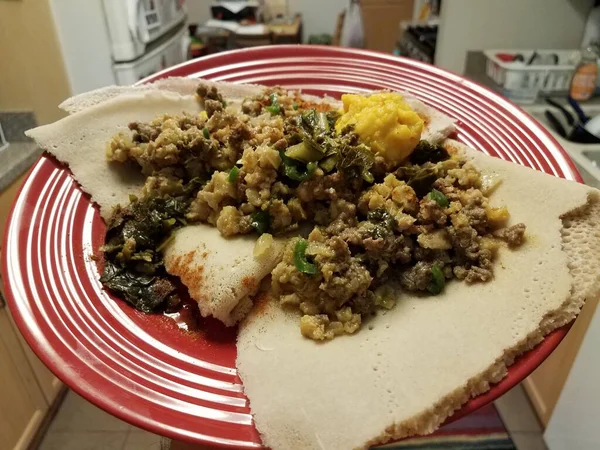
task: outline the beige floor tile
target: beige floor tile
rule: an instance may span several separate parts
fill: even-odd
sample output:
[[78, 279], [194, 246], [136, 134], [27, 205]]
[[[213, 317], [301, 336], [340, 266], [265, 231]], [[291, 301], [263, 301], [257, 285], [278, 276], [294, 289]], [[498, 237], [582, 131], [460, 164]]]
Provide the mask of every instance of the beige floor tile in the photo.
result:
[[518, 450], [547, 450], [546, 446], [541, 433], [535, 432], [511, 432], [511, 437], [517, 449]]
[[521, 385], [517, 385], [511, 390], [495, 401], [495, 405], [505, 425], [509, 432], [542, 432], [541, 426], [524, 390]]
[[47, 433], [38, 450], [122, 450], [123, 446], [128, 435], [128, 431], [100, 431], [58, 432], [56, 431]]
[[161, 450], [161, 441], [169, 442], [160, 436], [134, 427], [133, 426], [125, 442], [123, 450]]
[[128, 431], [130, 427], [127, 423], [120, 420], [98, 408], [73, 392], [69, 390], [58, 412], [51, 425], [49, 432], [63, 432], [110, 431]]

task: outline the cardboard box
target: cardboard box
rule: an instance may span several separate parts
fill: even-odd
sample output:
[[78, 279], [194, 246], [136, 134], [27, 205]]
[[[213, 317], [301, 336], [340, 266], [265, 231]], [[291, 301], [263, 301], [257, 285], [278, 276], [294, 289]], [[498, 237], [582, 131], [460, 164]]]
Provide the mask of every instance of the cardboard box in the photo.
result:
[[394, 49], [398, 36], [398, 29], [401, 21], [411, 20], [413, 15], [414, 0], [360, 0], [363, 23], [365, 40], [365, 48], [391, 53]]

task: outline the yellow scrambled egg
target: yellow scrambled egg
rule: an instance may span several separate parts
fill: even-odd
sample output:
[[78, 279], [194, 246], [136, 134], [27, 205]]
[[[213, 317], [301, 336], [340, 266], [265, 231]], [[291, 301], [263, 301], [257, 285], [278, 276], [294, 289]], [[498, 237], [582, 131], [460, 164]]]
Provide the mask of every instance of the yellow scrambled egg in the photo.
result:
[[413, 111], [400, 94], [394, 93], [377, 93], [367, 97], [355, 94], [346, 94], [342, 96], [343, 108], [343, 113], [336, 123], [336, 129], [338, 133], [348, 125], [354, 125], [354, 130], [365, 144], [369, 145], [373, 151], [381, 155], [390, 162], [399, 162], [407, 158], [412, 152], [419, 141], [424, 125], [423, 121], [418, 114]]

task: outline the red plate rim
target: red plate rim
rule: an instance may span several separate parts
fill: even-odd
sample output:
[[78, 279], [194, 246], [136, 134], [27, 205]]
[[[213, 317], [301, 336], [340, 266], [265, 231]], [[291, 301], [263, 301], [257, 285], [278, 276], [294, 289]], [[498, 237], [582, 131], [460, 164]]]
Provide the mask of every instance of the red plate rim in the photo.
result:
[[[324, 46], [272, 46], [230, 51], [186, 62], [160, 72], [141, 81], [145, 83], [172, 76], [193, 77], [200, 69], [213, 66], [239, 65], [238, 60], [258, 60], [262, 57], [267, 57], [274, 53], [285, 55], [309, 54], [313, 53], [330, 58], [336, 58], [342, 55], [349, 58], [379, 60], [392, 65], [401, 65], [417, 73], [431, 74], [461, 86], [490, 101], [504, 111], [510, 112], [524, 126], [526, 132], [533, 133], [546, 148], [550, 149], [560, 167], [571, 179], [581, 182], [581, 177], [575, 165], [566, 152], [552, 135], [522, 109], [508, 101], [486, 87], [448, 71], [420, 62], [383, 53], [354, 49], [343, 49]], [[49, 157], [43, 154], [36, 164], [30, 171], [26, 180], [19, 190], [8, 219], [3, 242], [2, 269], [4, 289], [10, 310], [18, 327], [28, 343], [40, 359], [66, 384], [93, 403], [114, 415], [135, 425], [171, 438], [226, 447], [233, 447], [230, 443], [206, 439], [191, 439], [185, 430], [162, 427], [154, 420], [138, 415], [135, 411], [105, 397], [99, 392], [90, 392], [81, 387], [68, 371], [60, 366], [68, 361], [57, 361], [51, 358], [39, 336], [31, 330], [21, 310], [30, 306], [25, 299], [21, 298], [9, 282], [9, 264], [7, 247], [9, 234], [13, 225], [16, 206], [24, 194], [25, 187], [32, 181], [31, 173]], [[485, 393], [471, 399], [445, 423], [451, 422], [473, 411], [495, 399], [519, 383], [544, 361], [562, 340], [572, 323], [551, 333], [537, 346], [517, 359], [509, 368], [507, 376]]]

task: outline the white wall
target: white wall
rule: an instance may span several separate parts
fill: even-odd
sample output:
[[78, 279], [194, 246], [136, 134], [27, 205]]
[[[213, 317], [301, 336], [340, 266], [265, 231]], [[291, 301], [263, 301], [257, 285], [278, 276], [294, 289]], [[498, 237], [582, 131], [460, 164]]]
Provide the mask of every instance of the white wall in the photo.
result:
[[544, 438], [549, 450], [597, 450], [600, 446], [600, 383], [600, 359], [598, 355], [598, 344], [600, 340], [600, 308], [597, 308], [575, 360], [552, 416], [544, 434]]
[[188, 13], [188, 23], [194, 23], [200, 25], [210, 19], [210, 6], [212, 2], [211, 0], [186, 0], [186, 5]]
[[311, 34], [320, 34], [325, 33], [333, 35], [334, 33], [338, 15], [343, 9], [348, 8], [349, 0], [289, 0], [289, 8], [290, 14], [301, 13], [303, 20], [305, 42]]
[[[325, 33], [333, 35], [337, 20], [338, 14], [349, 5], [349, 0], [288, 0], [288, 7], [291, 15], [299, 13], [303, 16], [304, 36], [306, 41], [311, 34], [320, 34]], [[210, 18], [210, 8], [211, 0], [186, 0], [189, 18], [189, 22], [201, 24]]]
[[580, 44], [587, 15], [595, 0], [443, 0], [442, 6], [436, 52], [435, 65], [460, 73], [464, 71], [466, 52], [470, 50], [481, 50], [493, 48], [522, 49], [528, 48], [549, 49], [578, 49]]

